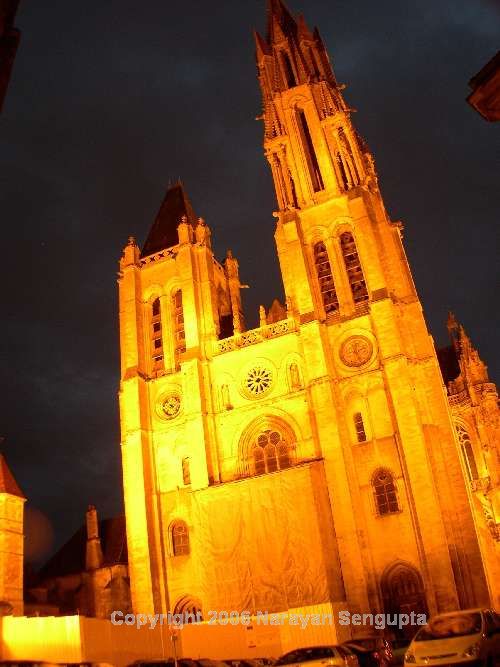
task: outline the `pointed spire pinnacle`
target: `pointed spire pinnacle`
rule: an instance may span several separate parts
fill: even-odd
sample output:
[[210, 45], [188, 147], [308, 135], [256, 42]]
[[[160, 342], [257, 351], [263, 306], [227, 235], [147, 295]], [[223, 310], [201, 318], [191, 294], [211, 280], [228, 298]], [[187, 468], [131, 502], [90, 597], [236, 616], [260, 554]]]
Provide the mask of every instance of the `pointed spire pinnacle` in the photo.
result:
[[288, 9], [282, 0], [267, 0], [267, 43], [272, 44], [281, 41], [292, 34], [297, 35], [297, 23]]
[[87, 541], [86, 544], [86, 570], [95, 570], [100, 568], [103, 563], [103, 556], [99, 532], [99, 525], [97, 511], [94, 505], [89, 505], [86, 514]]
[[452, 312], [448, 312], [447, 327], [457, 358], [463, 380], [470, 386], [483, 382], [489, 382], [487, 367], [481, 359], [478, 351], [474, 346], [463, 325], [457, 320]]
[[17, 483], [8, 466], [4, 456], [0, 452], [0, 493], [4, 493], [22, 498], [26, 498]]
[[313, 40], [313, 35], [308, 26], [302, 13], [298, 17], [298, 34], [300, 39]]
[[266, 313], [265, 309], [263, 305], [259, 305], [259, 325], [261, 328], [267, 325]]
[[271, 51], [269, 46], [267, 43], [257, 30], [253, 31], [256, 48], [256, 56], [257, 62], [261, 62], [260, 61], [264, 55], [270, 55]]
[[168, 187], [165, 197], [155, 220], [150, 230], [146, 241], [142, 250], [141, 256], [144, 257], [174, 246], [178, 244], [178, 239], [177, 228], [183, 217], [186, 217], [188, 223], [194, 228], [197, 223], [196, 217], [188, 197], [184, 189], [183, 183], [179, 180], [175, 184]]
[[448, 330], [450, 333], [455, 330], [458, 329], [458, 324], [454, 314], [452, 311], [449, 311], [447, 321], [447, 326]]

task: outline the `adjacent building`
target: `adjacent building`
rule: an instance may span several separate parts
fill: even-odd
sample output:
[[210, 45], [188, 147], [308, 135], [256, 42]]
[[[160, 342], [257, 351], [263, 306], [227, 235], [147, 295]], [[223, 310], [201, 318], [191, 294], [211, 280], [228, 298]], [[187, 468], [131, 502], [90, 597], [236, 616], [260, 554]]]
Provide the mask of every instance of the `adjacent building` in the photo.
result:
[[20, 616], [23, 612], [23, 568], [24, 546], [24, 509], [25, 497], [18, 485], [8, 466], [4, 456], [0, 452], [0, 615], [13, 613]]

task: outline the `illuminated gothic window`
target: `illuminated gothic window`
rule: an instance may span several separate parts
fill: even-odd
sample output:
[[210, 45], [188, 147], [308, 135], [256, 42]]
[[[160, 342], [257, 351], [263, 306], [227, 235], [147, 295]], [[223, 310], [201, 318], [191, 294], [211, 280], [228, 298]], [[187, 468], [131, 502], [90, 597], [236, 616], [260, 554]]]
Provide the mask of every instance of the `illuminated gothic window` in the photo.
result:
[[183, 484], [186, 485], [190, 485], [191, 483], [190, 464], [190, 457], [186, 457], [182, 459], [182, 468]]
[[479, 476], [474, 454], [472, 445], [469, 434], [461, 424], [456, 425], [459, 442], [464, 460], [470, 480], [477, 480]]
[[314, 245], [314, 258], [319, 284], [322, 299], [326, 314], [339, 310], [339, 304], [336, 292], [331, 268], [326, 247], [323, 242], [319, 242]]
[[280, 433], [276, 430], [266, 430], [258, 436], [252, 450], [253, 466], [253, 472], [255, 475], [273, 472], [287, 468], [292, 465], [292, 460], [290, 448]]
[[298, 109], [297, 114], [297, 120], [302, 141], [303, 148], [308, 166], [314, 193], [324, 189], [324, 185], [312, 139], [306, 117], [304, 111]]
[[372, 483], [377, 513], [380, 515], [384, 515], [397, 512], [399, 511], [399, 507], [396, 493], [396, 489], [393, 476], [390, 472], [384, 469], [379, 469], [374, 474], [372, 478]]
[[358, 412], [354, 414], [353, 419], [356, 433], [357, 441], [360, 442], [364, 442], [367, 440], [364, 425], [362, 414]]
[[186, 555], [190, 554], [189, 533], [187, 525], [182, 521], [176, 521], [171, 527], [172, 551], [174, 556]]
[[189, 595], [186, 595], [178, 600], [174, 608], [174, 614], [183, 614], [183, 622], [192, 623], [202, 621], [203, 617], [201, 603]]
[[163, 370], [164, 365], [163, 356], [162, 328], [160, 302], [160, 298], [156, 298], [151, 305], [151, 335], [152, 361], [153, 371]]
[[297, 85], [295, 76], [289, 55], [284, 50], [281, 54], [281, 56], [285, 78], [288, 88], [295, 87]]
[[353, 298], [355, 305], [368, 300], [368, 293], [359, 257], [353, 235], [349, 232], [345, 232], [340, 237], [340, 244], [343, 257]]
[[178, 368], [180, 364], [181, 355], [186, 351], [184, 321], [182, 293], [180, 289], [172, 296], [172, 310], [174, 334], [174, 355], [176, 368]]

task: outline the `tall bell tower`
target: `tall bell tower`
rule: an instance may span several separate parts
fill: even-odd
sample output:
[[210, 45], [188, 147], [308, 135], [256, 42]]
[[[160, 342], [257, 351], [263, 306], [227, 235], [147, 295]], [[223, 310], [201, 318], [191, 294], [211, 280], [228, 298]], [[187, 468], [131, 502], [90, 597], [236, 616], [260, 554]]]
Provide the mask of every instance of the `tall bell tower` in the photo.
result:
[[[416, 294], [401, 244], [400, 223], [391, 222], [386, 214], [378, 186], [373, 157], [351, 121], [351, 112], [342, 95], [343, 86], [337, 82], [318, 29], [309, 30], [303, 18], [294, 19], [281, 0], [270, 0], [268, 4], [268, 21], [267, 40], [255, 33], [258, 71], [263, 100], [264, 148], [273, 176], [279, 212], [276, 239], [287, 295], [303, 315], [310, 313], [331, 318], [362, 311], [375, 294], [391, 292], [399, 297], [415, 299]], [[356, 243], [349, 229], [336, 240], [323, 239], [321, 243], [314, 242], [340, 213], [350, 218], [353, 211], [363, 229]], [[321, 273], [319, 288], [315, 283], [314, 274]], [[362, 252], [366, 259], [364, 268], [359, 257]], [[346, 262], [347, 272], [339, 269]], [[303, 280], [297, 280], [297, 269]]]
[[[449, 413], [433, 341], [428, 331], [402, 243], [402, 224], [389, 218], [380, 191], [372, 154], [352, 123], [351, 114], [317, 28], [311, 31], [302, 17], [294, 18], [282, 0], [267, 0], [267, 38], [255, 33], [258, 76], [262, 94], [265, 154], [271, 169], [278, 205], [275, 237], [286, 296], [290, 310], [300, 324], [306, 359], [324, 358], [324, 377], [330, 377], [335, 424], [342, 444], [367, 421], [372, 435], [361, 434], [373, 443], [372, 460], [382, 462], [387, 455], [401, 472], [401, 481], [406, 490], [427, 600], [431, 610], [487, 601], [487, 593], [473, 518], [456, 451], [456, 438]], [[328, 451], [332, 422], [317, 423], [327, 471], [329, 457], [344, 454], [347, 474], [364, 479], [364, 463], [350, 447]], [[390, 600], [387, 581], [377, 573], [371, 581], [366, 564], [358, 571], [358, 582], [363, 575], [369, 600], [375, 600], [374, 581], [380, 581], [379, 595]], [[326, 395], [316, 386], [323, 381], [318, 368], [310, 368], [315, 386], [311, 387], [311, 401], [320, 404]], [[376, 407], [370, 394], [377, 376], [385, 397]], [[365, 554], [358, 540], [359, 555], [375, 564], [382, 545], [372, 546], [372, 554]], [[390, 415], [393, 445], [383, 444], [385, 416]], [[356, 519], [358, 536], [351, 544], [351, 554], [360, 531], [371, 530]], [[378, 370], [370, 364], [376, 349]], [[352, 571], [358, 567], [353, 557]]]

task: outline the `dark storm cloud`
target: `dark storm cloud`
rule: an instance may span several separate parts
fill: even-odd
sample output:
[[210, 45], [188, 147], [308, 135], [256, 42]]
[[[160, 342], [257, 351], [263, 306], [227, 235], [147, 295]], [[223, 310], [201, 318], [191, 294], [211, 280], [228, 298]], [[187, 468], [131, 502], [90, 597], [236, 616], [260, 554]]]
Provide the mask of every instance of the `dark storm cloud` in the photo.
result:
[[[182, 177], [198, 214], [210, 223], [219, 257], [230, 246], [240, 261], [242, 279], [252, 287], [244, 292], [250, 324], [256, 325], [259, 302], [268, 305], [281, 291], [273, 238], [274, 195], [262, 148], [262, 126], [254, 120], [261, 110], [250, 29], [264, 26], [264, 2], [197, 1], [136, 3], [129, 1], [70, 3], [57, 0], [49, 4], [21, 2], [17, 23], [23, 34], [0, 125], [0, 207], [2, 223], [2, 431], [7, 435], [6, 456], [31, 503], [51, 518], [59, 541], [81, 523], [87, 503], [94, 502], [104, 516], [120, 512], [121, 502], [117, 393], [118, 361], [116, 282], [117, 260], [129, 233], [143, 241], [169, 181]], [[444, 322], [448, 306], [463, 320], [496, 379], [499, 371], [496, 349], [498, 323], [498, 175], [499, 128], [482, 120], [465, 102], [468, 81], [497, 50], [500, 17], [496, 3], [477, 0], [395, 2], [293, 0], [290, 7], [320, 27], [339, 80], [347, 83], [346, 98], [358, 110], [353, 119], [373, 150], [388, 211], [406, 224], [405, 243], [429, 323], [438, 343], [445, 342]]]

